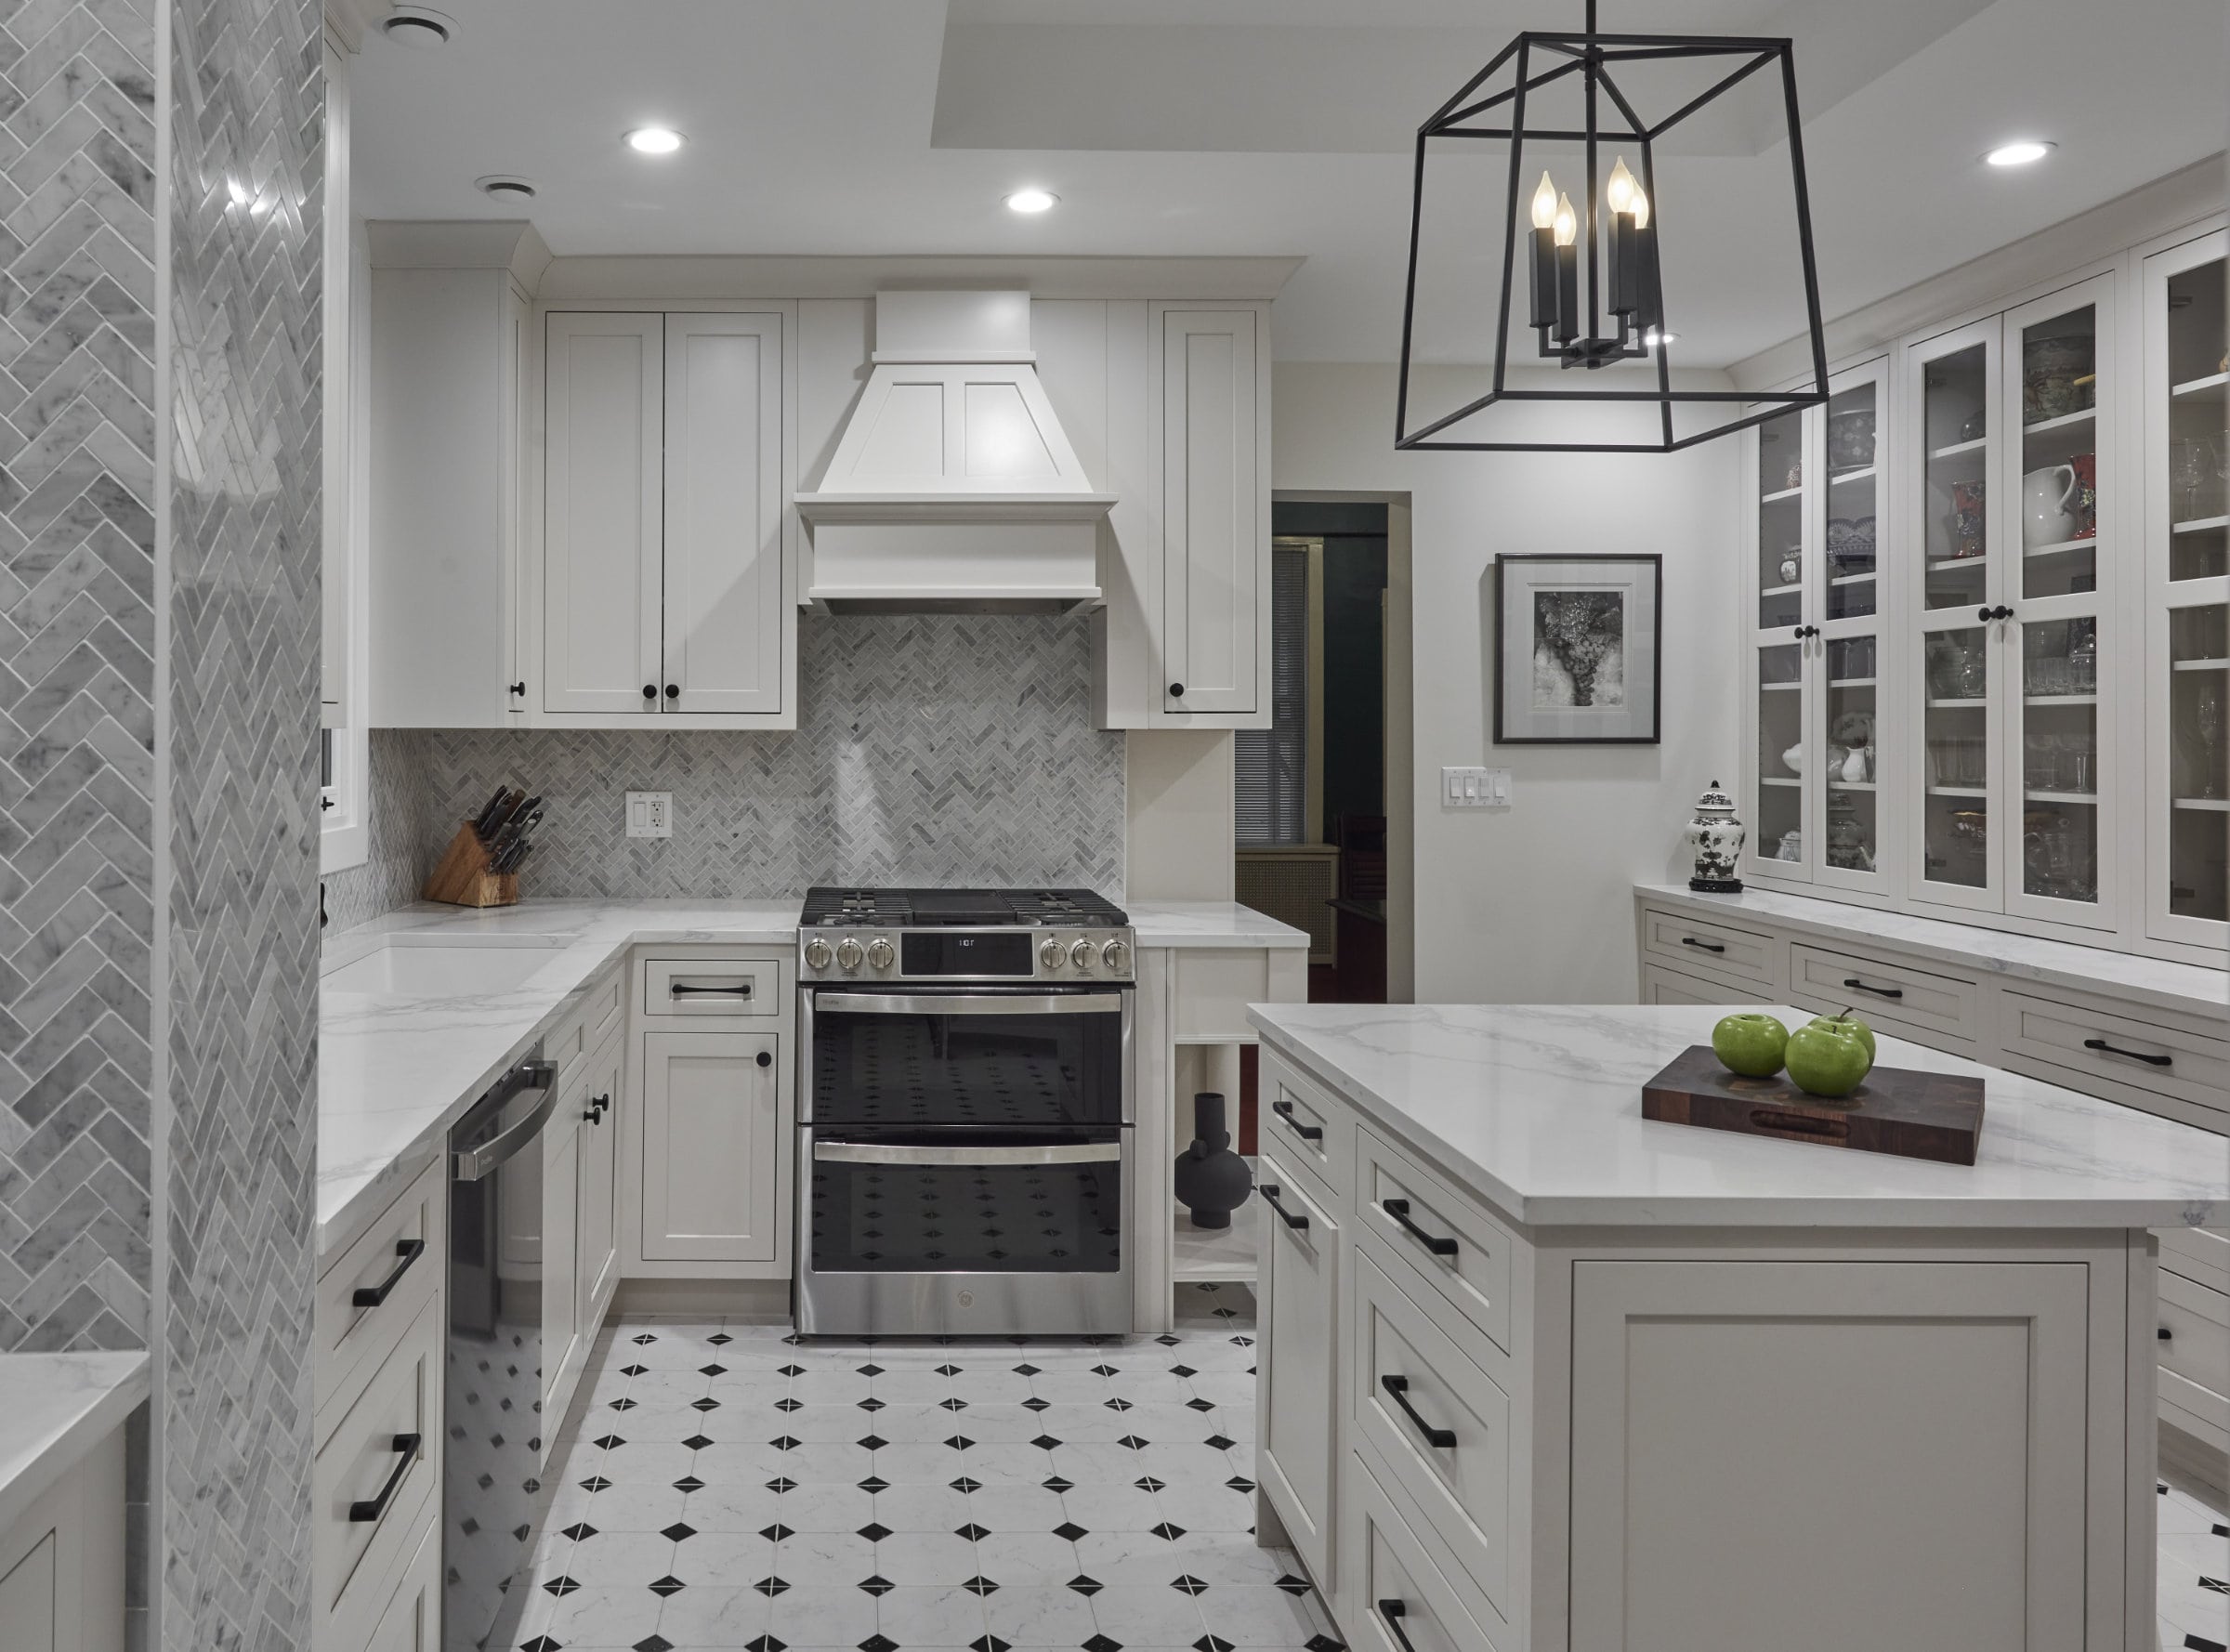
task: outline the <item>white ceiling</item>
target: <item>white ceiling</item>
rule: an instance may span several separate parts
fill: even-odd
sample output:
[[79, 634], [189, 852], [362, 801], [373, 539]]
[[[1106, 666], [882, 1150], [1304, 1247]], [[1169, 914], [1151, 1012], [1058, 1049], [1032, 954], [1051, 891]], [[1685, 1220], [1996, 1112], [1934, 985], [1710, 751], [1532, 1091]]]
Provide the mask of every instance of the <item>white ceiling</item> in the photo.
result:
[[[460, 21], [457, 39], [436, 54], [370, 39], [354, 72], [357, 202], [367, 216], [508, 216], [471, 187], [476, 176], [518, 173], [541, 186], [531, 216], [556, 253], [1298, 255], [1307, 258], [1277, 307], [1276, 352], [1283, 359], [1383, 361], [1397, 354], [1414, 127], [1518, 30], [1578, 27], [1575, 0], [434, 0]], [[2219, 0], [1604, 0], [1606, 30], [1785, 33], [1794, 39], [1825, 308], [1832, 317], [2057, 221], [2224, 147], [2224, 16]], [[1785, 234], [1787, 152], [1751, 124], [1699, 131], [1659, 179], [1669, 296], [1689, 361], [1729, 361], [1797, 331], [1802, 311], [1766, 290], [1796, 268]], [[1428, 357], [1477, 359], [1480, 334], [1459, 321], [1496, 260], [1475, 245], [1428, 267], [1420, 345]], [[2013, 134], [2054, 138], [2055, 154], [2023, 173], [1993, 173], [1977, 157]], [[691, 138], [678, 157], [649, 161], [619, 144], [625, 128], [673, 124]], [[1500, 189], [1498, 167], [1449, 162], [1450, 206]], [[1058, 191], [1061, 206], [1036, 219], [1007, 213], [1001, 198], [1026, 182]]]

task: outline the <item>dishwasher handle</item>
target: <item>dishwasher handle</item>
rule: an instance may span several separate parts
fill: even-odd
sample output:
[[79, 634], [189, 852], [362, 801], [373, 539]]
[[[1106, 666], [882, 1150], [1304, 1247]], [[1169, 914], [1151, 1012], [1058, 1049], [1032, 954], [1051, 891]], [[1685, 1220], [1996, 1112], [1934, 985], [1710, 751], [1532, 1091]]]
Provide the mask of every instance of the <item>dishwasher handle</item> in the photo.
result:
[[514, 1069], [500, 1092], [505, 1100], [528, 1092], [540, 1092], [542, 1098], [530, 1113], [485, 1143], [453, 1153], [452, 1180], [457, 1183], [479, 1182], [527, 1147], [536, 1138], [554, 1111], [558, 1101], [555, 1064], [544, 1061], [530, 1061]]

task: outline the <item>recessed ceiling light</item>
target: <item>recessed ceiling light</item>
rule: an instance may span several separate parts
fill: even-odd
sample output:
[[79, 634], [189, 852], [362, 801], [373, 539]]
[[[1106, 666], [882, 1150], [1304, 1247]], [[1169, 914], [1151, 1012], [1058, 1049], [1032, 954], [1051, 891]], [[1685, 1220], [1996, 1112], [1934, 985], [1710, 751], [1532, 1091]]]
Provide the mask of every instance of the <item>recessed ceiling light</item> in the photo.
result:
[[2030, 164], [2044, 158], [2055, 146], [2052, 142], [2038, 140], [2014, 140], [1989, 151], [1985, 157], [1987, 164], [1996, 167], [2015, 167]]
[[475, 179], [475, 186], [490, 197], [500, 200], [531, 200], [537, 195], [536, 186], [528, 179], [517, 177], [497, 175]]
[[419, 50], [437, 50], [450, 43], [455, 29], [454, 21], [443, 14], [424, 7], [400, 7], [381, 21], [381, 29], [387, 38], [401, 46]]
[[1009, 209], [1017, 213], [1030, 215], [1043, 213], [1057, 203], [1058, 197], [1047, 190], [1036, 188], [1024, 188], [1005, 196], [1004, 203]]
[[680, 150], [685, 140], [681, 134], [670, 128], [660, 126], [644, 126], [625, 133], [625, 140], [629, 147], [641, 153], [656, 155], [669, 154]]

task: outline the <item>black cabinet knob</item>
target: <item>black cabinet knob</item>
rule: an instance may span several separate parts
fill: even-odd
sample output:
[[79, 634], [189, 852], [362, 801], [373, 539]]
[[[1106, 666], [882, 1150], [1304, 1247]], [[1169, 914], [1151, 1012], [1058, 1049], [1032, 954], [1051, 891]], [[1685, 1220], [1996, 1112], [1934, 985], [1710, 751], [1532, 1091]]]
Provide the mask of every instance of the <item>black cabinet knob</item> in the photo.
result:
[[758, 1052], [755, 1057], [756, 1064], [762, 1068], [771, 1067], [773, 1058], [769, 1052], [762, 1050]]
[[664, 695], [669, 700], [677, 700], [680, 691], [677, 685], [669, 682], [664, 688]]
[[508, 694], [517, 697], [523, 697], [526, 692], [526, 685], [523, 680], [508, 685]]
[[1992, 609], [1986, 605], [1977, 609], [1977, 621], [1986, 623], [1992, 619], [1993, 615]]
[[2000, 620], [2005, 620], [2013, 618], [2015, 610], [2009, 605], [2000, 604], [1994, 610], [1994, 618]]
[[648, 701], [655, 701], [658, 696], [658, 690], [656, 685], [647, 683], [642, 689], [643, 697]]
[[1171, 683], [1168, 689], [1169, 695], [1173, 698], [1182, 698], [1185, 690], [1182, 683]]

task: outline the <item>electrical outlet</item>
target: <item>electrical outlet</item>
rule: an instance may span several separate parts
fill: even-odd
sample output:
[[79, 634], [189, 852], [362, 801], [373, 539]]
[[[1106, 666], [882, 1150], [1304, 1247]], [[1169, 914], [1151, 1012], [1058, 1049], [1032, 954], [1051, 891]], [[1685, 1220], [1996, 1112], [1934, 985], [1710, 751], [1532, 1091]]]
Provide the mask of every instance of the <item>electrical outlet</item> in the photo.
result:
[[1513, 787], [1510, 770], [1476, 767], [1443, 767], [1441, 801], [1445, 808], [1508, 808], [1513, 803]]
[[629, 838], [671, 838], [673, 834], [673, 798], [670, 793], [630, 792], [625, 794], [626, 833]]

